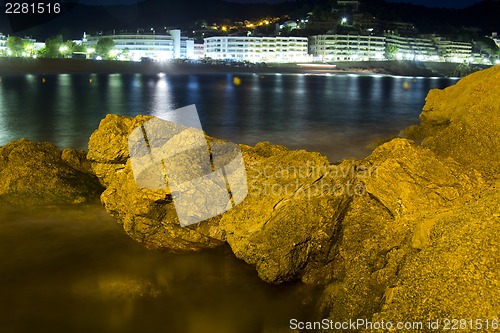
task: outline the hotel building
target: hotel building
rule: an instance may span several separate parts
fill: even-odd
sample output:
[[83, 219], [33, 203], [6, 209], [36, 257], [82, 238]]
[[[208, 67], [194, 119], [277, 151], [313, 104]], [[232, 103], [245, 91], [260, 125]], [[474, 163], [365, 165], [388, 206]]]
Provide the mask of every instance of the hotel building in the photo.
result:
[[311, 54], [323, 61], [357, 61], [380, 60], [384, 60], [385, 46], [386, 37], [357, 35], [320, 35], [310, 37], [309, 41], [310, 43], [309, 50]]
[[6, 54], [7, 50], [6, 44], [7, 40], [8, 37], [0, 33], [0, 55], [2, 55]]
[[471, 43], [451, 41], [439, 38], [436, 38], [436, 44], [442, 61], [449, 62], [459, 63], [469, 60], [472, 54], [472, 45]]
[[430, 61], [438, 61], [439, 59], [438, 49], [432, 39], [426, 38], [405, 37], [392, 35], [388, 35], [386, 39], [387, 46], [393, 46], [396, 51], [395, 57], [399, 60], [407, 60]]
[[307, 37], [249, 37], [227, 36], [217, 36], [204, 38], [205, 57], [220, 60], [248, 61], [253, 62], [278, 62], [285, 63], [306, 61], [310, 58], [308, 55], [308, 41]]
[[106, 34], [95, 36], [84, 35], [83, 41], [87, 48], [95, 48], [99, 39], [109, 37], [115, 42], [115, 50], [120, 53], [126, 53], [128, 58], [137, 61], [143, 58], [150, 58], [159, 61], [177, 59], [195, 59], [195, 53], [194, 40], [181, 36], [181, 30], [170, 30], [164, 34], [156, 34], [154, 31], [150, 32], [139, 32], [134, 34], [130, 33]]

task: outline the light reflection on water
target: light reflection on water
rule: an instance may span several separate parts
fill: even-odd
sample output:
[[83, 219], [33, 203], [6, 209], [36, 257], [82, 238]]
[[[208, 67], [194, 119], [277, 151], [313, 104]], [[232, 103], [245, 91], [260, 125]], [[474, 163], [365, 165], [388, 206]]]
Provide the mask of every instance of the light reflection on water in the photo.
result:
[[296, 149], [300, 148], [322, 152], [334, 160], [350, 157], [362, 158], [368, 154], [367, 144], [381, 136], [395, 136], [401, 128], [417, 123], [427, 92], [433, 88], [442, 88], [456, 83], [456, 79], [407, 78], [384, 76], [334, 75], [238, 75], [241, 80], [241, 85], [233, 85], [234, 74], [224, 74], [168, 76], [164, 75], [108, 75], [81, 74], [77, 75], [53, 75], [49, 76], [21, 75], [3, 77], [0, 86], [0, 145], [24, 137], [36, 140], [51, 141], [62, 147], [86, 148], [87, 139], [107, 113], [134, 116], [138, 114], [160, 115], [167, 111], [196, 103], [204, 129], [211, 135], [239, 143], [254, 144], [260, 141], [269, 141]]
[[265, 331], [288, 332], [288, 321], [292, 318], [306, 318], [310, 316], [316, 292], [311, 288], [299, 285], [292, 285], [277, 287], [268, 285], [259, 280], [253, 268], [234, 258], [227, 248], [193, 254], [180, 255], [147, 250], [124, 235], [119, 225], [98, 205], [82, 207], [51, 207], [35, 210], [0, 207], [0, 325], [2, 332], [139, 332], [208, 333], [261, 332]]

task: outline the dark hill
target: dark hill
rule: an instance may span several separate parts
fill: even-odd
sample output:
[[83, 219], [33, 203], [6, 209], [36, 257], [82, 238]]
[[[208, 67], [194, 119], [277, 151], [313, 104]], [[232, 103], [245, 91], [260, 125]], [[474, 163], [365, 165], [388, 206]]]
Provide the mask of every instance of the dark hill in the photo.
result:
[[[84, 31], [91, 33], [103, 30], [144, 28], [165, 26], [186, 29], [196, 20], [204, 19], [208, 21], [224, 19], [239, 20], [298, 13], [306, 13], [317, 5], [323, 6], [328, 10], [328, 1], [315, 1], [311, 0], [291, 1], [278, 4], [244, 4], [227, 2], [219, 0], [186, 0], [182, 1], [146, 0], [137, 4], [128, 6], [95, 6], [81, 5], [77, 0], [65, 1], [63, 13], [59, 15], [45, 16], [37, 14], [33, 15], [15, 15], [7, 17], [4, 9], [0, 13], [0, 32], [5, 34], [30, 35], [42, 40], [49, 36], [61, 34], [66, 38], [79, 38]], [[421, 33], [437, 33], [451, 35], [456, 34], [463, 27], [477, 28], [476, 32], [483, 35], [500, 30], [500, 25], [496, 15], [500, 12], [500, 0], [485, 0], [473, 6], [463, 9], [432, 8], [404, 3], [387, 3], [383, 0], [365, 0], [364, 9], [380, 19], [414, 22]]]

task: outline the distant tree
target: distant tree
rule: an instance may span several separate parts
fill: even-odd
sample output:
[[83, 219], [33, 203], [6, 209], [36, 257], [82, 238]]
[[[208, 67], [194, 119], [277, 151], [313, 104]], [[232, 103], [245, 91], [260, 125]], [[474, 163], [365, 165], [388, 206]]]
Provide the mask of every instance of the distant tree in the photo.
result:
[[61, 34], [56, 36], [52, 37], [46, 39], [45, 44], [45, 49], [40, 52], [40, 56], [46, 57], [49, 58], [58, 58], [62, 56], [61, 53], [60, 49], [63, 43], [63, 39]]
[[396, 58], [396, 54], [399, 52], [399, 48], [397, 46], [390, 44], [388, 44], [385, 49], [385, 55], [386, 59], [391, 60], [395, 59]]
[[86, 46], [82, 43], [78, 44], [74, 43], [73, 50], [73, 52], [86, 52], [87, 50]]
[[29, 40], [23, 40], [23, 47], [24, 51], [23, 52], [23, 56], [27, 56], [30, 57], [36, 54], [34, 43], [33, 41]]
[[495, 42], [490, 38], [486, 37], [482, 37], [474, 42], [474, 48], [481, 53], [485, 53], [489, 55], [490, 56], [497, 56], [499, 53], [499, 49]]
[[75, 49], [76, 43], [70, 40], [64, 42], [62, 42], [59, 47], [59, 51], [62, 57], [70, 57], [75, 51]]
[[333, 19], [331, 14], [331, 10], [329, 10], [323, 6], [319, 5], [316, 5], [313, 10], [312, 12], [312, 16], [315, 20], [320, 21], [328, 21]]
[[6, 42], [7, 51], [8, 55], [12, 56], [13, 57], [20, 57], [23, 55], [24, 49], [24, 41], [22, 38], [15, 36], [9, 36]]
[[114, 49], [115, 45], [115, 43], [112, 39], [108, 37], [105, 37], [98, 40], [96, 47], [96, 53], [100, 55], [102, 57], [106, 59], [110, 59], [110, 52]]
[[130, 60], [130, 52], [129, 47], [128, 49], [127, 47], [123, 49], [120, 54], [119, 57], [123, 59]]

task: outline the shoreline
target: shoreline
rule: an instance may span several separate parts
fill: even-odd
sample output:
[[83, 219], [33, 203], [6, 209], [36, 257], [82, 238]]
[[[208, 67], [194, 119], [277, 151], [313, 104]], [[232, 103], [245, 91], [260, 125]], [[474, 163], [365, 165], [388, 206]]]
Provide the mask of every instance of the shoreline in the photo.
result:
[[331, 74], [384, 75], [426, 77], [448, 77], [459, 64], [440, 63], [440, 68], [436, 69], [436, 65], [410, 62], [394, 61], [362, 62], [338, 62], [336, 69], [317, 69], [300, 67], [295, 64], [276, 64], [258, 65], [243, 67], [218, 64], [174, 63], [104, 61], [81, 59], [35, 59], [13, 58], [2, 58], [0, 62], [0, 75], [31, 74], [146, 74], [152, 75], [162, 73], [173, 75], [208, 74], [220, 73], [273, 74], [279, 73], [284, 74]]

